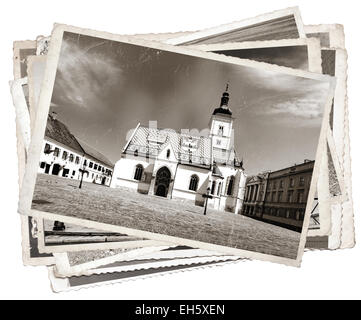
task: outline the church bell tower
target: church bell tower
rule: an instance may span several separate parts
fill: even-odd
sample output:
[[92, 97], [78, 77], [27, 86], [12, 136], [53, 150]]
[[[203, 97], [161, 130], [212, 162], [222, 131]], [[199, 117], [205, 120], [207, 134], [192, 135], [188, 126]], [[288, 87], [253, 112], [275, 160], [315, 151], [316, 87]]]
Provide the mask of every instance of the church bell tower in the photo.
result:
[[217, 153], [221, 152], [222, 153], [228, 152], [232, 149], [233, 145], [232, 141], [233, 135], [233, 121], [232, 112], [228, 106], [229, 100], [229, 94], [228, 90], [229, 86], [227, 83], [226, 89], [223, 94], [221, 98], [221, 102], [218, 108], [214, 109], [210, 122], [210, 137], [212, 140], [213, 150]]

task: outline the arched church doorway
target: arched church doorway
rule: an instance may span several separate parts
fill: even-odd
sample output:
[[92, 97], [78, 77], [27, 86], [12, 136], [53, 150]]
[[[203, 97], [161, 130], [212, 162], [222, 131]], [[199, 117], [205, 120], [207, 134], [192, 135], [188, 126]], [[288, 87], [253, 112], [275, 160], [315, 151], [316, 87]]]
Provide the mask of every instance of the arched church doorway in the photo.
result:
[[52, 175], [58, 175], [61, 169], [61, 166], [58, 164], [54, 164], [53, 167], [52, 171]]
[[156, 175], [155, 188], [155, 195], [163, 197], [167, 197], [171, 178], [171, 174], [168, 168], [167, 167], [163, 167], [158, 170], [158, 171]]

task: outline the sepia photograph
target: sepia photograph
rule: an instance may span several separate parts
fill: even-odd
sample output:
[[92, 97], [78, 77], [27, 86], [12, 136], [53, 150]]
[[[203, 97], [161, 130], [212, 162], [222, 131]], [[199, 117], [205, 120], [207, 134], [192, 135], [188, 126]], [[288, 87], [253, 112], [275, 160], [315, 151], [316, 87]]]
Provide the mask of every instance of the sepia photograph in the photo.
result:
[[157, 240], [180, 241], [187, 245], [228, 253], [268, 259], [272, 256], [278, 261], [297, 265], [303, 248], [316, 184], [315, 171], [322, 124], [332, 99], [334, 82], [331, 77], [228, 57], [119, 36], [113, 41], [111, 35], [58, 25], [52, 36], [47, 67], [50, 92], [42, 92], [37, 120], [38, 127], [33, 136], [27, 181], [33, 176], [37, 181], [22, 193], [23, 198], [30, 198], [32, 213], [47, 213], [63, 217], [64, 222], [69, 217], [119, 227], [112, 229]]
[[214, 27], [196, 32], [193, 33], [180, 35], [166, 41], [168, 44], [177, 45], [220, 44], [218, 43], [253, 41], [257, 41], [278, 40], [304, 38], [305, 36], [304, 27], [298, 7], [292, 7], [283, 10], [279, 10], [248, 19]]

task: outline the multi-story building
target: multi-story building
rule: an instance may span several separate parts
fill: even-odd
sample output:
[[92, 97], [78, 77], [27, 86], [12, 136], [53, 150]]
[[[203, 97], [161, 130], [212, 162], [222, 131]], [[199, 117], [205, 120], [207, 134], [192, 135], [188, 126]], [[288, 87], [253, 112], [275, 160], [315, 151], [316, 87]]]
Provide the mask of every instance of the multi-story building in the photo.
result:
[[107, 158], [84, 142], [76, 138], [64, 124], [56, 118], [56, 114], [52, 113], [48, 117], [46, 129], [38, 172], [73, 179], [109, 186], [110, 184], [114, 166]]
[[266, 173], [249, 178], [247, 182], [245, 200], [242, 212], [243, 215], [289, 228], [301, 232], [304, 218], [314, 165], [314, 161], [305, 160], [304, 163], [280, 170]]

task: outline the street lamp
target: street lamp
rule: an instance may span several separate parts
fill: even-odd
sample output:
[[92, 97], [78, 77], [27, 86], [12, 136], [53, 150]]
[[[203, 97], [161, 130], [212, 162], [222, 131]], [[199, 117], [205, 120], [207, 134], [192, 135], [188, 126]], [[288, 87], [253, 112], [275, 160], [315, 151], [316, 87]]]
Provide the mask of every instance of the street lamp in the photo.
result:
[[212, 199], [214, 197], [210, 195], [209, 194], [211, 189], [210, 188], [209, 186], [207, 189], [207, 193], [202, 195], [203, 198], [205, 198], [204, 214], [205, 216], [207, 212], [207, 209], [208, 199]]
[[86, 170], [85, 169], [85, 164], [83, 164], [83, 168], [78, 170], [81, 172], [81, 177], [79, 185], [79, 189], [83, 188], [82, 187], [84, 173], [90, 173]]

